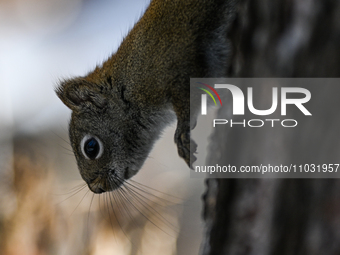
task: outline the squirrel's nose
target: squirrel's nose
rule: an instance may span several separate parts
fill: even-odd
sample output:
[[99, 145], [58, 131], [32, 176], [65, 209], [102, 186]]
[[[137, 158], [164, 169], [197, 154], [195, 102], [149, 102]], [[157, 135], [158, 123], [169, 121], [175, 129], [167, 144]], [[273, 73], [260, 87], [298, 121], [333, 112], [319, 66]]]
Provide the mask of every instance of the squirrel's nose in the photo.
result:
[[90, 190], [95, 193], [98, 194], [105, 192], [106, 192], [106, 191], [102, 185], [99, 183], [96, 182], [88, 184]]

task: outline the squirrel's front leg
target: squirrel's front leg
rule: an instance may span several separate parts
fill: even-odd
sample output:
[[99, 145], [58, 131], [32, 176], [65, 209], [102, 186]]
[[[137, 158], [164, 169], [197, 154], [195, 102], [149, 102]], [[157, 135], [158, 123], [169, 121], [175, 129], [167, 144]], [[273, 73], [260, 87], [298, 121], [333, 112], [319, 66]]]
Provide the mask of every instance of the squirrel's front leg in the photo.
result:
[[183, 93], [180, 98], [173, 97], [173, 105], [177, 118], [177, 127], [175, 133], [174, 140], [177, 146], [179, 156], [182, 157], [190, 168], [193, 168], [192, 164], [197, 160], [194, 154], [196, 152], [197, 144], [192, 140], [190, 136], [190, 132], [193, 127], [191, 129], [190, 122], [190, 96], [183, 97]]

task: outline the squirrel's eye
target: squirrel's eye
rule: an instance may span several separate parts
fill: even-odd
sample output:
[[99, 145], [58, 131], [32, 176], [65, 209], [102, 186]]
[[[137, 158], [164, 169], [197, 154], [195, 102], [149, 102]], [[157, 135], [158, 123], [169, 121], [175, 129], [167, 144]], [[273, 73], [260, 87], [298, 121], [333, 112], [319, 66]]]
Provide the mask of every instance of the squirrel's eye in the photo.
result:
[[103, 151], [103, 145], [101, 141], [96, 137], [94, 136], [87, 135], [82, 139], [81, 144], [81, 149], [83, 154], [87, 159], [91, 159], [92, 160], [97, 159], [102, 155]]

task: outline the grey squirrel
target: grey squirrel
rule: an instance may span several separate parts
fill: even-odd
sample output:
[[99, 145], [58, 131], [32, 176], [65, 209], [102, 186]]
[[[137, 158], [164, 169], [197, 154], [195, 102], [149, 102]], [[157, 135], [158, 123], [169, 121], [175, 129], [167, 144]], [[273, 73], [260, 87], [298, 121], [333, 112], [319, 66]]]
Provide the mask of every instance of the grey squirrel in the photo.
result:
[[174, 112], [177, 118], [177, 126], [174, 139], [178, 149], [178, 153], [190, 167], [195, 158], [189, 151], [195, 152], [195, 144], [190, 138], [190, 118], [195, 118], [194, 114], [190, 114], [190, 77], [225, 77], [227, 70], [227, 65], [231, 50], [227, 37], [227, 31], [233, 19], [236, 0], [153, 0], [141, 18], [122, 42], [116, 53], [101, 65], [85, 76], [62, 81], [56, 89], [56, 93], [63, 103], [73, 111], [69, 127], [69, 136], [81, 175], [94, 193], [100, 193], [113, 190], [121, 186], [124, 181], [130, 178], [139, 171], [162, 130], [174, 119]]

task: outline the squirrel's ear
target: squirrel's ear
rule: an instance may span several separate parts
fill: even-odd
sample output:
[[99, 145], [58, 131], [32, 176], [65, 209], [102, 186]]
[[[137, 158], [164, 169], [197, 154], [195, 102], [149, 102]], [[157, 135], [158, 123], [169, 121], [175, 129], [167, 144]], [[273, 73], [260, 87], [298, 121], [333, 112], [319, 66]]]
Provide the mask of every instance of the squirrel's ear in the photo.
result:
[[60, 82], [60, 84], [55, 90], [56, 94], [67, 107], [74, 111], [79, 111], [84, 108], [92, 107], [93, 106], [99, 109], [105, 108], [107, 101], [105, 97], [101, 94], [99, 89], [98, 89], [96, 84], [92, 84], [81, 78], [77, 78], [73, 79]]

